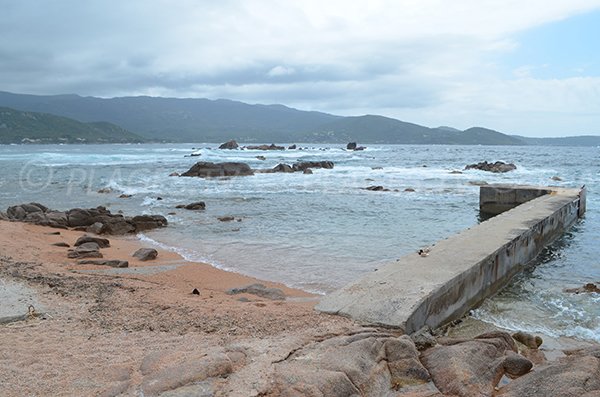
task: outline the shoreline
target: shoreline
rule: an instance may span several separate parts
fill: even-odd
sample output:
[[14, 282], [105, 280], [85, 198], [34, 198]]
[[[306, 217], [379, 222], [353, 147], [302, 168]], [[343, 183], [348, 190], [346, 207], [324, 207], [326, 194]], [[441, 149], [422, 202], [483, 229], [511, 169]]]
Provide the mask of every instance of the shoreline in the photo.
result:
[[[313, 308], [319, 296], [278, 284], [215, 268], [209, 264], [188, 262], [176, 253], [160, 249], [156, 261], [141, 262], [131, 257], [132, 252], [146, 245], [136, 236], [107, 236], [112, 247], [100, 249], [106, 259], [128, 260], [131, 267], [122, 269], [93, 265], [78, 265], [76, 260], [67, 258], [67, 248], [50, 245], [61, 241], [70, 245], [84, 233], [18, 222], [0, 221], [0, 284], [13, 283], [20, 286], [35, 299], [35, 315], [27, 316], [28, 299], [20, 299], [23, 320], [0, 325], [0, 361], [6, 396], [37, 395], [95, 395], [112, 396], [135, 395], [277, 396], [294, 390], [299, 395], [318, 395], [306, 392], [314, 387], [336, 387], [340, 381], [336, 374], [351, 377], [361, 372], [364, 365], [377, 367], [382, 359], [386, 362], [406, 354], [415, 358], [404, 364], [409, 377], [424, 369], [419, 360], [435, 348], [418, 353], [410, 338], [393, 329], [364, 326], [344, 317], [316, 312]], [[498, 334], [498, 327], [479, 323], [468, 317], [434, 334], [439, 346], [446, 347], [444, 339], [466, 340], [487, 332]], [[563, 349], [598, 348], [598, 344], [554, 342], [546, 337], [532, 374], [546, 363], [568, 359]], [[443, 384], [434, 384], [436, 377], [410, 378], [399, 390], [392, 384], [397, 396], [442, 396]], [[286, 300], [274, 300], [250, 294], [228, 295], [227, 290], [255, 283], [283, 290]], [[407, 351], [388, 352], [387, 344], [397, 345], [401, 340]], [[385, 380], [379, 390], [362, 394], [376, 396], [388, 387]], [[323, 364], [323, 371], [314, 372], [312, 359]], [[370, 369], [372, 376], [385, 378], [380, 369]], [[367, 388], [376, 387], [381, 380], [365, 382]], [[193, 287], [199, 289], [199, 295], [192, 294]], [[512, 382], [503, 378], [502, 387]], [[147, 272], [158, 267], [160, 272]]]

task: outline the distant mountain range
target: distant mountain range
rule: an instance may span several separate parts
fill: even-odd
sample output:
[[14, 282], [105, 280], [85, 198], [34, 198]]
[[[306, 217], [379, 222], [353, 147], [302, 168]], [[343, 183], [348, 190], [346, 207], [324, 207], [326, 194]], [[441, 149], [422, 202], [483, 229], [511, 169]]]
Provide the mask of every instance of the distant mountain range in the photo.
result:
[[21, 111], [9, 108], [0, 107], [0, 144], [23, 143], [137, 143], [146, 141], [145, 139], [109, 122], [98, 122], [84, 123], [68, 118], [45, 113]]
[[[93, 143], [89, 130], [82, 130], [82, 136], [75, 136], [72, 128], [68, 139], [61, 121], [50, 119], [51, 115], [66, 117], [85, 126], [98, 129], [96, 142], [122, 139], [128, 142], [147, 140], [177, 142], [223, 142], [230, 139], [250, 143], [281, 143], [304, 142], [343, 143], [354, 141], [364, 144], [385, 143], [394, 144], [535, 145], [600, 145], [600, 136], [558, 138], [529, 138], [507, 135], [490, 129], [475, 127], [462, 131], [449, 127], [430, 128], [382, 116], [372, 115], [353, 117], [343, 117], [320, 112], [302, 111], [281, 105], [252, 105], [230, 100], [184, 99], [153, 97], [125, 97], [109, 99], [71, 95], [40, 96], [0, 92], [0, 106], [27, 112], [38, 112], [45, 113], [43, 122], [39, 120], [31, 134], [43, 132], [42, 124], [48, 122], [46, 133], [69, 142], [80, 138]], [[6, 129], [2, 130], [1, 125], [7, 123], [0, 120], [0, 143], [6, 142], [10, 136], [13, 141], [19, 139], [43, 139], [28, 136], [27, 124], [22, 121], [18, 130], [11, 135], [5, 135]]]

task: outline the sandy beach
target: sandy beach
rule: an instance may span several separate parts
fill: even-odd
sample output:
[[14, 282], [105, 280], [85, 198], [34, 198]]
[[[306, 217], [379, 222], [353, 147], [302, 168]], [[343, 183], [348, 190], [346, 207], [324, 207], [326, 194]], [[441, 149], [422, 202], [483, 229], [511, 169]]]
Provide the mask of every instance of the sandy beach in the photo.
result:
[[[75, 259], [67, 259], [67, 248], [51, 245], [60, 242], [72, 245], [83, 232], [55, 229], [23, 223], [0, 221], [0, 279], [23, 282], [32, 288], [40, 305], [36, 310], [47, 314], [30, 320], [4, 325], [0, 330], [0, 365], [3, 369], [2, 396], [138, 395], [143, 388], [149, 396], [177, 386], [178, 377], [166, 376], [178, 366], [192, 367], [203, 357], [219, 357], [225, 367], [244, 366], [227, 380], [227, 388], [222, 395], [255, 395], [266, 386], [259, 383], [269, 377], [258, 374], [270, 371], [271, 361], [284, 357], [292, 350], [324, 335], [347, 333], [356, 326], [348, 319], [316, 313], [313, 309], [317, 297], [307, 293], [217, 269], [207, 264], [186, 262], [175, 253], [160, 250], [156, 261], [141, 262], [130, 256], [143, 244], [134, 237], [109, 237], [111, 246], [101, 250], [106, 259], [129, 260], [129, 269], [165, 268], [157, 274], [133, 273], [107, 274], [101, 272], [114, 269], [92, 265], [79, 265]], [[265, 299], [251, 294], [227, 295], [227, 289], [258, 283], [284, 290], [286, 301]], [[23, 301], [22, 312], [26, 315], [29, 303]], [[200, 291], [199, 295], [191, 294], [194, 287]], [[102, 273], [85, 273], [91, 269]]]

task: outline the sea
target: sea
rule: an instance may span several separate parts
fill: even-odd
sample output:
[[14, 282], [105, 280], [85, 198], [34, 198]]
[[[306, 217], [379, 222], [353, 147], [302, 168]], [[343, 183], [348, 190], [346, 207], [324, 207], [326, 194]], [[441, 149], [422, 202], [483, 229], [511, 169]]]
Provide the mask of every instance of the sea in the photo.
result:
[[[600, 147], [405, 145], [369, 145], [365, 151], [347, 151], [341, 144], [297, 144], [303, 150], [267, 151], [243, 150], [219, 150], [217, 144], [190, 143], [181, 144], [77, 145], [0, 145], [0, 209], [26, 202], [39, 202], [53, 209], [86, 208], [102, 205], [115, 212], [133, 215], [142, 213], [164, 215], [170, 221], [167, 228], [145, 232], [138, 236], [148, 244], [177, 252], [186, 260], [207, 262], [218, 268], [277, 282], [318, 294], [326, 294], [400, 256], [414, 252], [482, 221], [478, 210], [479, 185], [483, 183], [513, 183], [587, 188], [587, 214], [566, 233], [543, 251], [537, 260], [500, 292], [471, 313], [476, 318], [510, 329], [541, 333], [555, 337], [565, 336], [600, 342], [600, 294], [569, 294], [565, 289], [600, 282], [600, 198]], [[257, 174], [253, 176], [210, 179], [168, 176], [174, 172], [183, 173], [198, 161], [222, 162], [227, 161], [244, 162], [255, 168], [272, 168], [278, 163], [330, 160], [336, 165], [333, 169], [314, 169], [313, 174], [293, 173]], [[464, 169], [465, 165], [486, 160], [511, 162], [517, 165], [516, 171], [500, 174]], [[204, 200], [206, 211], [188, 211], [175, 206]], [[382, 186], [390, 191], [368, 191], [368, 186]], [[218, 217], [233, 216], [235, 221], [221, 222]]]

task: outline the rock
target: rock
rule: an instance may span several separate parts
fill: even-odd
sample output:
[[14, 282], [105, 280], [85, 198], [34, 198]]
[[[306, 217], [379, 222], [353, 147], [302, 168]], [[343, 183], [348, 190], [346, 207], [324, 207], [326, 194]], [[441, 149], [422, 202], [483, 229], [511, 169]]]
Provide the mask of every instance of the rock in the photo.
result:
[[313, 173], [312, 169], [308, 168], [306, 168], [305, 170], [304, 168], [303, 174], [313, 174]]
[[145, 261], [157, 259], [158, 253], [156, 249], [148, 248], [139, 248], [132, 256], [140, 260], [141, 261]]
[[588, 283], [578, 288], [573, 288], [565, 289], [565, 292], [578, 294], [581, 293], [599, 293], [600, 295], [600, 287], [593, 283]]
[[236, 219], [232, 216], [221, 216], [223, 217], [218, 217], [217, 219], [222, 222], [229, 222], [234, 220]]
[[448, 173], [450, 174], [463, 174], [463, 172], [461, 171], [455, 170], [453, 170]]
[[195, 177], [214, 177], [237, 176], [248, 176], [254, 174], [251, 168], [247, 164], [243, 163], [230, 162], [222, 163], [198, 162], [187, 171], [180, 176]]
[[91, 233], [97, 234], [101, 234], [104, 233], [105, 229], [105, 227], [103, 223], [99, 222], [96, 222], [86, 228], [86, 232]]
[[177, 177], [181, 175], [177, 172], [172, 172], [172, 173], [168, 175], [171, 177], [177, 176]]
[[308, 168], [319, 168], [330, 169], [334, 168], [334, 163], [330, 161], [306, 161], [304, 162], [298, 162], [294, 164], [293, 164], [292, 168], [296, 171], [303, 171]]
[[68, 253], [68, 258], [103, 258], [102, 254], [99, 252], [100, 246], [95, 242], [90, 241], [82, 243], [74, 249], [70, 249]]
[[468, 181], [468, 184], [475, 186], [482, 186], [487, 185], [489, 184], [485, 181], [476, 180], [472, 181]]
[[130, 222], [131, 221], [135, 228], [135, 232], [138, 232], [157, 228], [166, 227], [168, 223], [167, 219], [161, 215], [139, 215], [131, 218]]
[[536, 368], [533, 372], [512, 381], [500, 389], [495, 395], [506, 397], [526, 397], [549, 396], [574, 397], [595, 397], [600, 396], [600, 347], [595, 347], [571, 352], [565, 357], [560, 358], [555, 361]]
[[563, 179], [561, 177], [557, 176], [553, 176], [550, 178], [554, 181], [563, 181]]
[[97, 193], [101, 194], [105, 194], [112, 193], [112, 189], [109, 187], [104, 187], [106, 188], [102, 188], [97, 191]]
[[357, 147], [353, 150], [356, 151], [362, 151], [366, 149], [366, 147], [360, 146], [358, 147]]
[[531, 349], [538, 349], [542, 345], [543, 341], [541, 337], [530, 334], [522, 331], [517, 332], [512, 334], [512, 337], [518, 342], [522, 344]]
[[90, 264], [103, 266], [107, 266], [117, 268], [127, 268], [129, 265], [128, 261], [116, 260], [81, 260], [77, 262], [80, 264]]
[[38, 213], [44, 213], [49, 210], [44, 206], [40, 204], [36, 203], [31, 203], [27, 204], [23, 204], [9, 207], [6, 214], [9, 219], [16, 220], [24, 220], [29, 214]]
[[236, 149], [240, 146], [238, 144], [235, 140], [231, 140], [229, 141], [224, 143], [219, 146], [219, 149]]
[[512, 377], [518, 377], [524, 375], [530, 371], [533, 367], [533, 363], [528, 359], [523, 356], [516, 353], [509, 354], [506, 357], [503, 362], [503, 366], [505, 373]]
[[411, 394], [415, 396], [441, 396], [436, 388], [429, 380], [429, 374], [419, 361], [419, 354], [408, 336], [395, 337], [387, 334], [365, 330], [358, 333], [333, 337], [306, 345], [292, 352], [288, 357], [274, 364], [274, 372], [271, 389], [267, 391], [266, 396], [325, 396], [330, 397], [363, 396], [402, 396], [402, 390], [417, 388], [423, 391], [429, 389], [429, 394]]
[[346, 149], [349, 150], [355, 150], [357, 146], [357, 143], [355, 142], [351, 142], [347, 144]]
[[196, 288], [195, 287], [192, 291], [192, 294], [196, 295], [200, 295], [200, 291]]
[[280, 163], [271, 170], [273, 172], [292, 173], [296, 171], [290, 166], [286, 164], [282, 163]]
[[0, 220], [9, 220], [8, 216], [4, 213], [0, 211]]
[[262, 161], [266, 160], [266, 157], [261, 155], [257, 156], [255, 158]]
[[87, 243], [92, 243], [96, 244], [99, 248], [105, 248], [110, 247], [110, 243], [108, 239], [85, 235], [80, 237], [79, 237], [74, 244], [74, 246], [78, 247], [83, 245]]
[[386, 188], [385, 188], [382, 186], [376, 185], [372, 185], [374, 186], [371, 186], [364, 188], [365, 190], [374, 191], [381, 191], [386, 192], [391, 190]]
[[380, 166], [375, 166], [377, 167], [371, 167], [372, 170], [381, 170], [384, 168]]
[[134, 195], [128, 194], [122, 194], [117, 197], [121, 198], [130, 198]]
[[255, 295], [268, 299], [275, 300], [285, 300], [285, 295], [281, 289], [273, 288], [269, 288], [262, 284], [252, 284], [247, 286], [236, 288], [229, 289], [229, 290], [225, 292], [229, 295], [241, 294], [243, 293]]
[[59, 242], [55, 243], [51, 244], [51, 245], [59, 247], [64, 247], [69, 248], [70, 246], [70, 245], [64, 242]]
[[189, 153], [188, 157], [197, 157], [201, 156], [201, 153], [199, 152], [194, 152], [190, 154]]
[[460, 340], [448, 345], [438, 345], [422, 353], [422, 361], [429, 372], [435, 384], [443, 394], [467, 397], [476, 396], [492, 396], [494, 389], [506, 371], [504, 366], [505, 358], [510, 352], [516, 354], [516, 345], [510, 334], [498, 331], [480, 335], [470, 340]]
[[423, 327], [418, 331], [410, 335], [410, 337], [414, 343], [415, 346], [419, 351], [427, 349], [436, 345], [437, 341], [433, 335], [431, 334], [431, 330], [427, 327]]
[[185, 205], [177, 205], [176, 208], [182, 208], [188, 210], [205, 210], [205, 202], [195, 202]]
[[251, 150], [285, 150], [285, 147], [281, 146], [278, 146], [274, 144], [270, 144], [272, 145], [263, 145], [251, 146], [247, 146], [246, 149]]
[[489, 163], [486, 161], [475, 164], [466, 165], [465, 170], [474, 169], [495, 173], [503, 173], [511, 171], [517, 168], [514, 164], [510, 163], [505, 163], [501, 161], [498, 161], [494, 163]]
[[406, 188], [405, 187], [404, 192], [415, 192], [415, 189], [413, 188]]
[[289, 150], [293, 150], [297, 149], [297, 145], [295, 144], [293, 144], [289, 146], [288, 149]]

